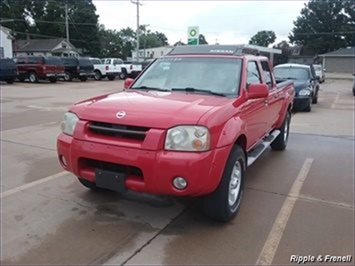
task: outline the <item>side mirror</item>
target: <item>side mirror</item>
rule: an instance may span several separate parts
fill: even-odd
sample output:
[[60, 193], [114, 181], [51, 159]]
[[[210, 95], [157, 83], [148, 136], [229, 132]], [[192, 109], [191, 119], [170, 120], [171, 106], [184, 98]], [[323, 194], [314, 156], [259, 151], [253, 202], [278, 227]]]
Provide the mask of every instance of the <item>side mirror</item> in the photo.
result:
[[248, 87], [248, 99], [255, 99], [266, 98], [269, 94], [269, 90], [268, 85], [264, 84], [250, 84]]
[[133, 82], [134, 80], [130, 78], [127, 78], [124, 82], [124, 87], [125, 89], [129, 89], [129, 88]]

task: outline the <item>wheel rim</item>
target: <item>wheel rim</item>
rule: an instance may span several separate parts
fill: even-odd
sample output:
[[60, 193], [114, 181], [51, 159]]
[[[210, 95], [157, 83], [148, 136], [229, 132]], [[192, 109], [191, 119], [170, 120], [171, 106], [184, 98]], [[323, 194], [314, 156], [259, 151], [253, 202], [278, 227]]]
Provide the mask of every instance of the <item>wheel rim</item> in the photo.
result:
[[241, 187], [242, 172], [242, 168], [240, 163], [241, 162], [237, 161], [234, 166], [232, 172], [229, 185], [229, 189], [228, 202], [230, 207], [233, 207], [237, 201], [240, 193]]
[[100, 75], [99, 72], [95, 72], [95, 78], [96, 80], [100, 79]]
[[35, 78], [34, 74], [30, 74], [29, 79], [31, 82], [35, 82]]
[[288, 117], [286, 123], [285, 121], [284, 134], [284, 142], [287, 143], [288, 137], [289, 133], [288, 135], [289, 127], [289, 120]]
[[69, 80], [69, 76], [68, 73], [65, 73], [64, 79], [67, 81]]

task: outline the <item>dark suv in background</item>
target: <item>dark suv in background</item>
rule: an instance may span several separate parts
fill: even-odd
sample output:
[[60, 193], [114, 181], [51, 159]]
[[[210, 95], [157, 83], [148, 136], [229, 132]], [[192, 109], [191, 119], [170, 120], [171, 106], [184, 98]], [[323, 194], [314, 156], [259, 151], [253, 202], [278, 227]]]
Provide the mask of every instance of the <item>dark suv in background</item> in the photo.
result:
[[15, 62], [12, 59], [6, 58], [0, 60], [0, 81], [5, 81], [9, 84], [12, 84], [15, 80], [17, 75], [17, 71]]
[[21, 82], [27, 79], [32, 83], [36, 83], [40, 80], [48, 80], [53, 83], [57, 81], [58, 78], [64, 77], [64, 66], [62, 62], [59, 57], [32, 56], [22, 56], [24, 57], [19, 57], [15, 59], [16, 65], [17, 65], [18, 77]]
[[71, 81], [75, 78], [80, 80], [82, 81], [86, 81], [89, 77], [93, 77], [94, 75], [94, 66], [90, 59], [85, 58], [63, 57], [61, 58], [64, 64], [65, 69], [65, 73], [64, 80], [67, 81]]

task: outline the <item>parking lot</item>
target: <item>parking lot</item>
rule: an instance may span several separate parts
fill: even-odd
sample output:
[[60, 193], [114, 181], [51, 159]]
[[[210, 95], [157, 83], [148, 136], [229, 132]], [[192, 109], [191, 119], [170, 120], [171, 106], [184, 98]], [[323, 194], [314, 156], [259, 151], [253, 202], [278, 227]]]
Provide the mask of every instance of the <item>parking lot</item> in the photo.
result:
[[[287, 149], [282, 152], [267, 151], [248, 169], [245, 195], [238, 215], [232, 222], [225, 224], [212, 222], [200, 214], [196, 200], [156, 197], [129, 192], [123, 196], [110, 192], [91, 192], [80, 184], [72, 174], [63, 171], [59, 164], [56, 153], [56, 138], [60, 131], [60, 123], [64, 113], [74, 102], [98, 95], [122, 90], [124, 82], [103, 80], [99, 82], [87, 81], [30, 84], [30, 83], [1, 84], [2, 104], [1, 148], [2, 152], [1, 178], [2, 250], [2, 265], [13, 264], [108, 264], [175, 264], [298, 264], [290, 259], [292, 255], [322, 257], [316, 264], [340, 265], [354, 265], [354, 100], [351, 80], [327, 80], [321, 87], [318, 104], [314, 105], [311, 113], [300, 112], [293, 115], [291, 123], [291, 133]], [[352, 256], [351, 262], [337, 262], [324, 260], [328, 256]]]

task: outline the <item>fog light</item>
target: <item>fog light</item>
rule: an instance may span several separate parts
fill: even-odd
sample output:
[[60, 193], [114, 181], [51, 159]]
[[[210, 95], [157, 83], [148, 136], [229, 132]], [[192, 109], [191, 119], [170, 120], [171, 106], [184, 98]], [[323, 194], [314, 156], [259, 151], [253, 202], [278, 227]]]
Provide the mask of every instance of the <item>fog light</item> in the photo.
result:
[[66, 158], [62, 155], [60, 155], [60, 160], [63, 165], [63, 166], [67, 167], [67, 163]]
[[186, 188], [187, 186], [187, 181], [182, 177], [175, 177], [173, 181], [173, 184], [176, 189], [182, 190]]

